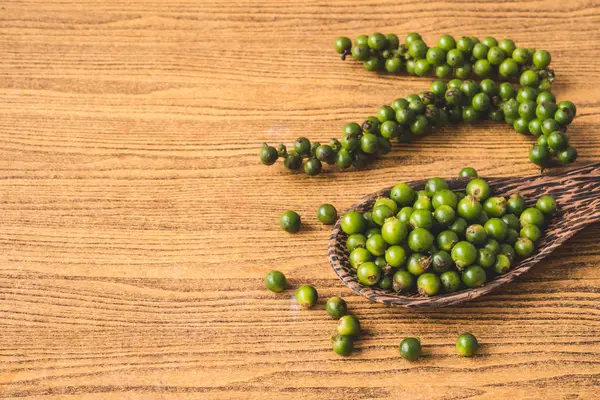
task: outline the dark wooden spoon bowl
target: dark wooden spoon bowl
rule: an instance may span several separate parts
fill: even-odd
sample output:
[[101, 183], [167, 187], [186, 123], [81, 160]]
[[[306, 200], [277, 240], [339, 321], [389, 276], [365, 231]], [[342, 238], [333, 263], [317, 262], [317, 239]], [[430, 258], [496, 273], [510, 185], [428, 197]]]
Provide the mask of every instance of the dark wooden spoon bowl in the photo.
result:
[[[504, 284], [513, 281], [549, 255], [567, 240], [588, 225], [600, 220], [600, 163], [596, 163], [560, 174], [552, 174], [526, 177], [486, 178], [494, 193], [506, 196], [516, 193], [521, 193], [525, 199], [528, 207], [535, 205], [535, 201], [544, 194], [553, 195], [559, 207], [559, 211], [545, 231], [543, 237], [539, 242], [535, 253], [515, 266], [507, 273], [487, 282], [482, 287], [428, 297], [417, 294], [399, 294], [394, 291], [365, 286], [359, 283], [348, 261], [348, 252], [346, 248], [347, 235], [341, 230], [339, 218], [333, 229], [330, 240], [328, 252], [332, 268], [344, 283], [355, 292], [375, 302], [416, 308], [449, 306], [458, 304], [478, 297], [497, 289]], [[363, 212], [371, 208], [377, 198], [389, 195], [391, 187], [364, 197], [346, 211], [355, 210]], [[460, 190], [465, 188], [470, 178], [447, 179], [450, 190]], [[424, 189], [425, 180], [406, 182], [416, 190]]]

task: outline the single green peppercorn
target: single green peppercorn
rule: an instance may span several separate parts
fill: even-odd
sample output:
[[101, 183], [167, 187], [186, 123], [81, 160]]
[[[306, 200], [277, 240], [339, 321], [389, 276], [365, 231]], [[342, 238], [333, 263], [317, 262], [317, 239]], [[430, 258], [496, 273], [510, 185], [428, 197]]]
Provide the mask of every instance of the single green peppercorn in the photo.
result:
[[459, 240], [458, 234], [451, 230], [446, 230], [439, 233], [436, 239], [436, 243], [438, 248], [446, 251], [450, 251]]
[[560, 101], [562, 102], [558, 103], [558, 108], [561, 109], [568, 109], [572, 112], [573, 118], [576, 114], [576, 108], [575, 104], [570, 101]]
[[578, 155], [576, 149], [570, 146], [565, 149], [557, 153], [557, 157], [560, 162], [565, 164], [574, 162], [577, 158]]
[[387, 197], [379, 197], [375, 202], [373, 206], [373, 208], [375, 208], [380, 205], [384, 205], [388, 207], [392, 212], [394, 214], [398, 212], [398, 206], [396, 202], [392, 199]]
[[557, 204], [555, 200], [552, 196], [548, 195], [542, 195], [538, 200], [536, 204], [536, 208], [546, 215], [551, 216], [557, 211]]
[[408, 272], [415, 276], [418, 276], [426, 272], [426, 271], [431, 265], [431, 257], [425, 255], [421, 253], [413, 253], [407, 258], [406, 268]]
[[448, 229], [454, 232], [458, 235], [463, 237], [465, 233], [468, 225], [467, 221], [464, 218], [460, 217], [456, 219], [452, 225], [450, 225]]
[[487, 269], [493, 266], [496, 260], [496, 255], [489, 249], [484, 247], [479, 249], [477, 255], [475, 262], [476, 265], [480, 265], [482, 268]]
[[351, 48], [352, 44], [350, 39], [346, 37], [339, 37], [335, 39], [334, 47], [337, 53], [341, 54], [347, 51]]
[[527, 64], [530, 60], [531, 56], [526, 48], [517, 48], [513, 51], [512, 58], [513, 60], [520, 64]]
[[521, 215], [521, 214], [525, 208], [525, 203], [524, 199], [520, 196], [521, 195], [517, 193], [512, 195], [511, 195], [509, 199], [507, 201], [507, 211], [512, 214], [516, 215], [517, 217]]
[[531, 207], [524, 210], [520, 216], [520, 221], [522, 226], [529, 225], [535, 225], [539, 227], [543, 227], [544, 221], [544, 216], [538, 208]]
[[[361, 264], [357, 267], [356, 271], [357, 277], [360, 283], [367, 286], [372, 286], [376, 284], [379, 280], [381, 276], [381, 269], [373, 262], [368, 261]], [[367, 245], [368, 247], [368, 240]]]
[[[367, 249], [362, 247], [355, 248], [350, 254], [349, 259], [350, 264], [355, 270], [364, 263], [371, 261], [373, 257]], [[365, 245], [366, 247], [366, 240]]]
[[366, 248], [372, 255], [376, 256], [380, 256], [384, 255], [387, 248], [387, 244], [382, 235], [380, 234], [373, 234], [367, 238], [366, 244]]
[[349, 236], [346, 241], [346, 247], [349, 253], [350, 253], [355, 249], [360, 247], [364, 248], [366, 245], [366, 238], [363, 234], [359, 233], [354, 233], [356, 234], [349, 235]]
[[470, 167], [463, 167], [459, 173], [459, 177], [472, 177], [477, 178], [478, 176], [477, 172], [474, 168]]
[[301, 223], [300, 215], [293, 211], [287, 209], [280, 217], [280, 225], [281, 229], [287, 232], [292, 233], [299, 231]]
[[551, 58], [550, 53], [544, 50], [537, 50], [533, 55], [533, 63], [536, 67], [540, 69], [544, 69], [550, 64], [551, 60]]
[[450, 254], [446, 251], [440, 250], [432, 254], [431, 259], [431, 265], [435, 273], [440, 274], [450, 269], [454, 264]]
[[410, 186], [405, 183], [399, 183], [392, 188], [390, 194], [390, 198], [394, 200], [399, 206], [408, 206], [412, 204], [414, 200], [415, 194], [414, 190]]
[[483, 285], [486, 281], [486, 275], [485, 271], [481, 266], [477, 265], [472, 265], [465, 268], [462, 274], [462, 281], [467, 287], [472, 288], [478, 287]]
[[447, 52], [455, 48], [456, 46], [456, 42], [454, 38], [450, 35], [446, 34], [440, 37], [438, 43], [438, 47]]
[[430, 250], [433, 244], [434, 238], [430, 231], [423, 228], [416, 228], [408, 234], [408, 245], [411, 250], [415, 252], [425, 252]]
[[491, 218], [485, 223], [484, 227], [489, 237], [497, 240], [501, 241], [505, 238], [508, 227], [502, 219], [498, 218]]
[[395, 268], [400, 267], [405, 263], [406, 259], [406, 250], [401, 246], [395, 245], [388, 248], [385, 253], [385, 260], [390, 266]]
[[399, 48], [399, 39], [397, 35], [391, 33], [386, 35], [387, 43], [387, 48], [394, 50]]
[[512, 214], [506, 214], [501, 217], [501, 218], [506, 224], [508, 228], [517, 230], [520, 229], [520, 221], [518, 217], [516, 215]]
[[315, 288], [309, 285], [301, 285], [296, 291], [296, 299], [299, 305], [304, 308], [312, 308], [317, 303], [318, 299], [318, 294]]
[[414, 275], [409, 272], [405, 270], [399, 270], [394, 273], [393, 278], [393, 289], [398, 292], [409, 292], [413, 290], [415, 285], [415, 279]]
[[338, 323], [337, 330], [340, 335], [351, 336], [355, 336], [359, 334], [361, 329], [360, 324], [358, 318], [352, 315], [345, 315], [340, 317]]
[[267, 289], [273, 292], [278, 293], [282, 292], [286, 288], [287, 284], [287, 280], [284, 274], [276, 270], [274, 270], [267, 273], [265, 277], [265, 285]]
[[407, 236], [408, 232], [408, 224], [394, 217], [386, 219], [381, 229], [381, 234], [383, 238], [388, 244], [393, 245], [399, 244], [405, 240]]
[[519, 65], [512, 58], [508, 58], [504, 60], [503, 60], [499, 66], [499, 73], [502, 77], [509, 78], [515, 77], [518, 76], [519, 70]]
[[528, 129], [531, 134], [535, 136], [540, 136], [542, 133], [542, 122], [538, 119], [534, 119], [529, 122]]
[[[496, 260], [494, 266], [494, 271], [498, 274], [502, 274], [507, 273], [511, 266], [511, 258], [508, 256], [504, 254], [499, 254], [496, 256]], [[514, 258], [514, 251], [512, 257]], [[512, 251], [512, 246], [511, 249]]]
[[500, 245], [499, 255], [500, 254], [502, 254], [506, 256], [512, 261], [516, 256], [514, 249], [511, 245], [504, 243]]
[[424, 296], [432, 296], [438, 294], [440, 291], [442, 286], [441, 282], [439, 278], [436, 274], [432, 273], [424, 273], [417, 278], [417, 289], [420, 294]]
[[559, 131], [555, 131], [550, 133], [547, 137], [547, 143], [549, 150], [557, 152], [562, 150], [568, 147], [568, 137], [563, 133]]
[[322, 223], [326, 225], [330, 225], [334, 224], [337, 218], [337, 210], [333, 205], [329, 204], [323, 204], [318, 208], [317, 213], [317, 217]]
[[528, 238], [523, 237], [518, 239], [514, 245], [515, 252], [520, 256], [524, 258], [528, 257], [533, 254], [534, 250], [535, 252], [535, 247], [533, 241]]
[[452, 248], [451, 255], [454, 262], [459, 269], [462, 269], [474, 263], [477, 255], [477, 250], [474, 245], [469, 242], [465, 241], [460, 241]]
[[278, 157], [278, 153], [276, 149], [273, 147], [266, 144], [263, 144], [260, 150], [260, 152], [259, 157], [261, 162], [265, 165], [273, 165], [276, 161]]
[[334, 319], [338, 319], [342, 317], [347, 314], [347, 304], [342, 298], [338, 297], [331, 297], [326, 303], [325, 308], [326, 312]]
[[350, 153], [345, 149], [341, 149], [337, 154], [336, 159], [336, 166], [337, 166], [342, 169], [345, 169], [350, 167], [352, 163], [352, 157]]
[[493, 196], [495, 197], [490, 197], [485, 201], [483, 205], [483, 209], [489, 217], [500, 217], [505, 214], [507, 202], [505, 198], [500, 196]]
[[534, 145], [530, 151], [529, 154], [530, 161], [537, 165], [544, 167], [548, 162], [550, 158], [550, 154], [547, 147], [536, 145]]
[[516, 93], [513, 86], [509, 83], [508, 82], [504, 82], [499, 85], [499, 93], [500, 97], [504, 100], [508, 100], [511, 99], [515, 97]]
[[520, 237], [527, 238], [531, 240], [532, 242], [536, 242], [541, 238], [542, 234], [542, 232], [538, 226], [534, 225], [525, 225], [520, 231]]
[[491, 193], [491, 189], [486, 181], [480, 178], [470, 180], [466, 187], [466, 193], [472, 196], [476, 200], [481, 201], [485, 201], [489, 197]]
[[318, 175], [321, 171], [322, 169], [322, 165], [321, 161], [316, 158], [311, 158], [307, 160], [306, 160], [304, 164], [304, 170], [307, 175], [312, 176]]
[[456, 348], [458, 354], [464, 357], [469, 357], [473, 356], [478, 349], [479, 345], [477, 339], [470, 333], [464, 333], [457, 337]]
[[345, 214], [341, 219], [341, 227], [344, 232], [349, 235], [356, 233], [360, 233], [367, 229], [367, 221], [363, 217], [361, 213], [357, 211], [350, 211]]
[[459, 215], [463, 218], [470, 221], [476, 220], [480, 215], [482, 211], [482, 206], [480, 202], [476, 200], [474, 196], [469, 195], [464, 198], [458, 202], [457, 210]]
[[526, 70], [521, 74], [520, 81], [520, 85], [523, 86], [536, 87], [539, 83], [539, 78], [536, 72], [532, 70]]
[[332, 348], [335, 353], [342, 356], [347, 356], [351, 354], [354, 348], [353, 346], [354, 342], [353, 338], [349, 336], [341, 335], [337, 334], [332, 339]]
[[402, 358], [408, 361], [415, 361], [420, 357], [421, 353], [421, 344], [418, 338], [411, 337], [407, 337], [401, 341], [399, 349]]
[[504, 60], [506, 57], [506, 53], [499, 47], [495, 46], [490, 48], [487, 54], [487, 60], [493, 65], [499, 66]]
[[375, 206], [372, 211], [372, 218], [375, 223], [380, 226], [384, 224], [386, 219], [394, 216], [394, 212], [388, 207], [385, 205], [382, 204]]
[[451, 293], [459, 290], [462, 283], [460, 276], [456, 271], [448, 271], [441, 274], [440, 280], [444, 289], [447, 293]]
[[465, 236], [468, 241], [476, 245], [483, 245], [487, 240], [487, 233], [483, 226], [478, 224], [473, 224], [468, 227], [465, 233]]

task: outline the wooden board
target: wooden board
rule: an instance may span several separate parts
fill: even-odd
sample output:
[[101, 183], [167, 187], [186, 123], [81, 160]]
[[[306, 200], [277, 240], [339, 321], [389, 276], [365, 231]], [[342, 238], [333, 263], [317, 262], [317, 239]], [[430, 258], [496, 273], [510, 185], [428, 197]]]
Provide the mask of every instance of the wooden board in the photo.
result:
[[[520, 45], [549, 49], [557, 75], [554, 91], [558, 98], [575, 101], [579, 114], [569, 130], [583, 165], [600, 157], [600, 66], [600, 5], [592, 1], [504, 2], [292, 1], [82, 1], [3, 1], [0, 10], [0, 397], [115, 399], [178, 398], [227, 399], [400, 399], [597, 398], [600, 390], [600, 297], [598, 223], [582, 232], [547, 261], [505, 289], [461, 307], [421, 311], [385, 307], [356, 296], [338, 280], [327, 261], [328, 229], [316, 223], [316, 206], [327, 201], [343, 210], [362, 196], [402, 180], [455, 175], [463, 165], [475, 166], [482, 175], [506, 176], [536, 173], [526, 156], [531, 140], [495, 123], [453, 127], [399, 148], [364, 172], [327, 172], [314, 179], [286, 172], [281, 165], [268, 168], [257, 163], [260, 143], [290, 142], [300, 135], [322, 141], [339, 136], [343, 123], [372, 115], [383, 103], [427, 88], [428, 79], [376, 76], [355, 63], [342, 63], [332, 51], [333, 37], [374, 32], [420, 32], [429, 43], [443, 34], [511, 37]], [[366, 328], [355, 355], [342, 359], [329, 349], [335, 323], [322, 311], [325, 298], [341, 294]], [[277, 295], [264, 291], [263, 275], [274, 267], [286, 273], [293, 285], [313, 283], [323, 298], [316, 310], [301, 311], [293, 299], [293, 290]], [[463, 360], [454, 354], [454, 338], [462, 331], [472, 331], [484, 344], [478, 357]], [[400, 359], [397, 348], [402, 337], [421, 336], [427, 355], [412, 365]], [[305, 222], [303, 231], [291, 237], [278, 229], [278, 215], [287, 208], [299, 211]]]

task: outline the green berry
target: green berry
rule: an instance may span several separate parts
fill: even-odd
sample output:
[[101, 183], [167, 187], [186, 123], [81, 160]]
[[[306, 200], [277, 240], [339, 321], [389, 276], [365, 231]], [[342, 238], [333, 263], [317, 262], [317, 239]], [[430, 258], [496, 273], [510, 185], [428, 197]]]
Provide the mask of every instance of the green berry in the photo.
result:
[[535, 247], [533, 241], [528, 238], [523, 237], [518, 239], [514, 245], [515, 251], [518, 255], [524, 258], [528, 257], [533, 254], [534, 250], [535, 252]]
[[533, 55], [533, 63], [536, 67], [540, 69], [544, 69], [550, 64], [551, 60], [551, 58], [550, 53], [544, 50], [537, 50]]
[[[361, 265], [372, 260], [372, 256], [370, 252], [365, 248], [359, 247], [356, 248], [350, 253], [349, 260], [350, 263], [353, 268], [356, 269]], [[366, 240], [365, 245], [366, 247]]]
[[461, 241], [456, 244], [452, 249], [451, 255], [454, 262], [460, 270], [474, 263], [477, 255], [477, 250], [474, 245], [469, 242], [465, 241]]
[[408, 292], [412, 291], [415, 285], [415, 279], [414, 275], [409, 272], [405, 270], [399, 270], [394, 273], [393, 278], [393, 289], [398, 292]]
[[309, 285], [301, 285], [296, 291], [296, 299], [299, 305], [305, 308], [312, 308], [317, 303], [318, 299], [318, 294], [315, 288]]
[[342, 335], [335, 335], [332, 339], [332, 348], [335, 353], [342, 356], [347, 356], [351, 354], [354, 348], [353, 343], [353, 338], [348, 336]]
[[386, 48], [387, 44], [387, 40], [385, 36], [383, 34], [379, 33], [374, 33], [368, 37], [368, 39], [367, 43], [369, 47], [370, 48], [374, 50], [382, 50]]
[[483, 285], [486, 281], [486, 275], [485, 271], [481, 266], [477, 265], [471, 265], [464, 270], [462, 274], [462, 281], [467, 287], [472, 288], [478, 287]]
[[359, 233], [356, 233], [349, 236], [346, 241], [346, 247], [349, 253], [352, 253], [353, 250], [357, 248], [362, 247], [364, 248], [366, 245], [366, 239], [367, 239], [364, 235]]
[[337, 210], [333, 205], [329, 204], [323, 204], [318, 208], [317, 213], [317, 217], [322, 223], [326, 225], [330, 225], [334, 224], [337, 218]]
[[355, 336], [359, 334], [361, 329], [360, 324], [358, 318], [352, 315], [345, 315], [340, 317], [338, 323], [337, 328], [338, 334], [346, 336]]
[[438, 294], [440, 291], [442, 286], [441, 282], [439, 278], [436, 274], [432, 273], [424, 273], [417, 278], [417, 287], [418, 291], [421, 295], [428, 296], [432, 296]]
[[421, 353], [421, 344], [418, 338], [408, 337], [401, 341], [399, 349], [402, 358], [408, 361], [415, 361], [420, 357]]
[[474, 168], [470, 167], [464, 167], [459, 173], [459, 177], [472, 177], [477, 178], [478, 176], [477, 172]]
[[273, 292], [278, 293], [282, 292], [286, 288], [287, 284], [287, 280], [284, 274], [279, 271], [274, 270], [267, 273], [265, 279], [265, 285], [267, 289]]
[[381, 276], [381, 269], [373, 262], [368, 261], [363, 263], [357, 267], [357, 277], [359, 282], [364, 285], [368, 286], [372, 286], [376, 284], [379, 280]]
[[336, 52], [340, 54], [341, 54], [351, 49], [352, 44], [350, 39], [346, 37], [339, 37], [335, 39], [334, 47]]
[[478, 349], [479, 345], [477, 339], [472, 334], [468, 333], [463, 333], [457, 338], [456, 347], [458, 354], [464, 357], [469, 357], [473, 356]]
[[301, 220], [300, 215], [293, 211], [287, 210], [281, 215], [280, 220], [280, 225], [281, 229], [287, 232], [292, 233], [299, 231], [301, 224]]
[[544, 216], [542, 212], [537, 208], [531, 207], [524, 210], [520, 216], [520, 221], [522, 226], [529, 225], [535, 225], [541, 228], [544, 224]]
[[[494, 264], [494, 271], [498, 274], [502, 274], [507, 273], [511, 266], [511, 257], [508, 256], [504, 254], [499, 254], [496, 256], [496, 260]], [[514, 258], [514, 251], [510, 245], [506, 245], [511, 248], [512, 254], [512, 258]]]
[[536, 208], [546, 215], [551, 216], [557, 211], [557, 204], [555, 200], [552, 196], [548, 195], [542, 195], [538, 200], [536, 204]]
[[344, 300], [339, 297], [331, 297], [326, 303], [325, 308], [326, 312], [334, 319], [338, 319], [342, 317], [347, 314], [347, 304]]

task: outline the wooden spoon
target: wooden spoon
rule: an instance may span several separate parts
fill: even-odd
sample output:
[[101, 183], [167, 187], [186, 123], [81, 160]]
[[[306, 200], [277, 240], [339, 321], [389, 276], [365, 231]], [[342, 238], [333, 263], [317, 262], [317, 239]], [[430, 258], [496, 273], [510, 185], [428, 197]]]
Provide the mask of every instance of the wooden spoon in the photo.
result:
[[[486, 178], [493, 193], [508, 196], [515, 193], [522, 194], [528, 207], [534, 206], [538, 198], [545, 194], [553, 196], [558, 204], [559, 210], [545, 231], [542, 238], [538, 243], [536, 253], [516, 265], [507, 273], [487, 282], [482, 287], [428, 297], [417, 294], [399, 294], [391, 290], [384, 290], [360, 284], [348, 261], [348, 252], [346, 248], [346, 234], [341, 230], [339, 218], [333, 229], [329, 244], [328, 252], [332, 268], [344, 283], [355, 292], [368, 298], [373, 301], [391, 305], [398, 305], [415, 308], [428, 307], [440, 307], [454, 305], [476, 298], [492, 291], [507, 283], [512, 281], [549, 255], [567, 240], [588, 225], [600, 220], [600, 162], [559, 174], [552, 174], [526, 177]], [[363, 212], [371, 208], [378, 197], [389, 196], [391, 187], [366, 196], [346, 211], [357, 210]], [[470, 178], [456, 178], [447, 180], [450, 189], [463, 191]], [[416, 190], [424, 189], [425, 180], [406, 182]]]

